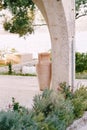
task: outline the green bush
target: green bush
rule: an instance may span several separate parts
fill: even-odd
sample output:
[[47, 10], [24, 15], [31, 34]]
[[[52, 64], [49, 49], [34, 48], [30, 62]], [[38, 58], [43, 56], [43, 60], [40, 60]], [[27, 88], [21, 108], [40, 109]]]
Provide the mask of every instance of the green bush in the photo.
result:
[[79, 96], [78, 98], [74, 98], [72, 101], [74, 108], [74, 112], [75, 118], [78, 118], [82, 116], [84, 112], [84, 107], [82, 103], [82, 100]]
[[65, 97], [65, 99], [72, 99], [73, 98], [73, 94], [72, 91], [71, 86], [67, 85], [67, 83], [66, 82], [60, 83], [59, 87], [60, 86], [58, 89]]
[[21, 126], [20, 126], [19, 122], [20, 118], [20, 116], [17, 112], [13, 112], [9, 111], [7, 112], [1, 111], [0, 114], [0, 130], [19, 130]]
[[21, 105], [17, 102], [16, 102], [14, 98], [12, 98], [12, 108], [7, 111], [0, 111], [0, 130], [66, 130], [66, 129], [73, 121], [73, 120], [82, 116], [85, 110], [87, 110], [87, 88], [83, 86], [81, 87], [73, 93], [71, 92], [70, 87], [71, 86], [67, 86], [66, 83], [64, 83], [60, 85], [60, 91], [49, 90], [49, 89], [43, 91], [43, 93], [35, 96], [33, 102], [34, 100], [34, 102], [32, 110], [29, 110], [24, 107], [20, 106]]
[[19, 103], [14, 100], [16, 99], [12, 98], [12, 108], [7, 111], [8, 112], [2, 111], [0, 113], [0, 130], [66, 130], [66, 127], [72, 122], [74, 118], [73, 113], [73, 106], [70, 100], [65, 100], [65, 97], [61, 94], [52, 90], [45, 90], [43, 93], [34, 97], [34, 102], [33, 109], [31, 111], [23, 108], [24, 107], [21, 107]]
[[61, 83], [59, 88], [58, 89], [64, 96], [67, 101], [67, 99], [70, 100], [72, 102], [74, 109], [73, 108], [74, 112], [74, 118], [78, 118], [82, 116], [85, 110], [86, 112], [87, 108], [87, 87], [86, 87], [82, 85], [81, 85], [79, 89], [78, 89], [73, 93], [70, 88], [72, 87], [68, 86], [65, 82], [63, 83]]
[[76, 60], [75, 61], [76, 65], [75, 63], [76, 67], [76, 72], [82, 72], [86, 70], [87, 70], [87, 53], [84, 53], [76, 52], [75, 56]]
[[83, 114], [85, 110], [86, 112], [87, 108], [87, 87], [83, 86], [80, 87], [80, 88], [75, 91], [72, 101], [74, 106], [74, 113], [76, 118], [81, 117]]
[[74, 93], [74, 98], [78, 98], [79, 97], [83, 99], [84, 100], [86, 100], [87, 98], [87, 87], [86, 87], [83, 85], [81, 85], [79, 89], [77, 89]]
[[16, 111], [17, 112], [12, 111], [8, 111], [6, 112], [0, 112], [0, 130], [38, 130], [38, 128], [35, 121], [33, 119], [31, 113], [23, 113], [22, 115]]
[[[36, 96], [35, 96], [34, 100], [34, 104], [33, 109], [37, 116], [39, 113], [43, 113], [43, 117], [44, 115], [45, 119], [49, 119], [47, 118], [51, 116], [55, 117], [56, 120], [57, 118], [58, 123], [57, 121], [57, 125], [56, 123], [55, 125], [56, 121], [55, 122], [54, 124], [55, 126], [56, 129], [60, 128], [59, 130], [63, 130], [72, 122], [74, 118], [73, 109], [74, 109], [71, 101], [67, 99], [67, 101], [65, 98], [63, 94], [56, 92], [52, 90], [45, 90], [43, 93], [43, 94]], [[54, 120], [52, 118], [48, 118], [50, 119], [49, 121], [50, 123]], [[59, 123], [60, 122], [62, 123]], [[61, 124], [61, 127], [60, 126]]]

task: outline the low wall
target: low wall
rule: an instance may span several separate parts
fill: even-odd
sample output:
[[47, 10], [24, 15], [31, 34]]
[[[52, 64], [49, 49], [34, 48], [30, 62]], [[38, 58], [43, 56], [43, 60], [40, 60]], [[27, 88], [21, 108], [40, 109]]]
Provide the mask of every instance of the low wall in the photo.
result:
[[15, 53], [11, 54], [6, 54], [6, 60], [0, 59], [0, 65], [5, 65], [9, 63], [9, 62], [13, 62], [11, 63], [14, 64], [25, 63], [31, 61], [33, 59], [33, 55], [30, 53], [25, 54], [27, 53], [23, 54], [17, 53], [13, 54]]
[[32, 60], [33, 59], [33, 55], [30, 53], [26, 53], [24, 54], [20, 54], [21, 58], [20, 63], [28, 62]]

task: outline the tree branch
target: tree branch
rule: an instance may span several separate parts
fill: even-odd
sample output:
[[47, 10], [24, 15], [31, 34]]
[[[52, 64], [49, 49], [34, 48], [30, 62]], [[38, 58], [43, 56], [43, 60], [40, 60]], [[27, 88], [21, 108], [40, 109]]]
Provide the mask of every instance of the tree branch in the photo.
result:
[[86, 16], [87, 14], [87, 13], [84, 14], [76, 16], [76, 19], [81, 18], [79, 17]]

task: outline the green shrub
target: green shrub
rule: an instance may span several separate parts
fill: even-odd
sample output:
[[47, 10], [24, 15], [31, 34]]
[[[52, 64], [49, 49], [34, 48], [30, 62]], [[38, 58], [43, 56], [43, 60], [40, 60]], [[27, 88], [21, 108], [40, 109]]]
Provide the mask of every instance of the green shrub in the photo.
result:
[[84, 72], [82, 71], [87, 70], [87, 53], [84, 53], [76, 52], [75, 56], [76, 58], [75, 62], [76, 64], [75, 63], [76, 67], [76, 72]]
[[64, 82], [62, 83], [60, 83], [59, 86], [58, 91], [59, 91], [64, 95], [65, 99], [72, 99], [73, 97], [73, 93], [71, 88], [72, 87], [66, 84], [68, 83]]
[[34, 101], [33, 107], [32, 110], [29, 110], [24, 107], [20, 106], [21, 105], [17, 102], [16, 102], [14, 98], [12, 98], [12, 108], [7, 111], [1, 111], [0, 114], [0, 130], [66, 130], [66, 129], [73, 121], [73, 120], [82, 116], [85, 110], [87, 110], [87, 88], [86, 88], [83, 86], [81, 87], [73, 93], [70, 90], [70, 86], [67, 86], [64, 82], [62, 85], [61, 83], [60, 91], [49, 90], [49, 89], [43, 91], [43, 93], [35, 96], [33, 101]]
[[76, 118], [81, 117], [83, 114], [86, 109], [87, 111], [87, 87], [82, 86], [74, 92], [74, 96], [73, 97], [72, 102], [74, 106], [74, 113]]
[[74, 109], [73, 108], [74, 112], [74, 118], [78, 118], [82, 116], [85, 110], [86, 112], [87, 108], [87, 87], [86, 87], [82, 85], [81, 85], [79, 89], [77, 89], [73, 94], [71, 90], [70, 91], [70, 86], [69, 86], [64, 82], [65, 83], [61, 83], [59, 88], [58, 89], [60, 92], [61, 93], [64, 95], [65, 99], [67, 99], [71, 101], [73, 105]]
[[79, 98], [77, 97], [82, 98], [82, 100], [86, 100], [87, 98], [87, 87], [86, 87], [83, 85], [81, 85], [79, 89], [77, 89], [74, 93], [74, 98]]
[[38, 127], [38, 126], [37, 122], [34, 121], [32, 117], [33, 117], [33, 115], [32, 111], [28, 113], [25, 113], [25, 112], [21, 114], [17, 111], [10, 111], [4, 112], [6, 111], [1, 111], [0, 114], [0, 130], [39, 130]]
[[74, 108], [74, 112], [75, 118], [78, 118], [82, 116], [84, 112], [84, 107], [82, 101], [82, 100], [79, 96], [78, 98], [74, 98], [72, 101]]
[[66, 125], [64, 120], [60, 120], [56, 114], [53, 114], [49, 115], [46, 119], [45, 117], [45, 121], [44, 121], [42, 125], [41, 123], [41, 128], [43, 125], [44, 129], [45, 130], [66, 130]]
[[19, 102], [16, 102], [14, 97], [12, 97], [12, 106], [11, 104], [12, 108], [10, 108], [14, 111], [20, 112], [21, 113], [29, 111], [24, 107], [19, 104]]
[[[58, 122], [57, 122], [57, 124], [55, 124], [56, 123], [56, 120], [53, 126], [55, 126], [56, 125], [56, 127], [55, 128], [57, 128], [58, 130], [64, 130], [73, 120], [74, 119], [73, 110], [74, 109], [72, 104], [71, 101], [67, 99], [66, 101], [64, 95], [61, 94], [52, 90], [45, 90], [43, 93], [43, 94], [35, 96], [35, 98], [34, 98], [34, 106], [33, 106], [33, 109], [37, 116], [39, 113], [43, 113], [43, 115], [45, 118], [47, 120], [49, 116], [50, 117], [51, 116], [55, 117], [55, 119], [57, 119]], [[51, 124], [53, 120], [52, 118], [49, 118], [50, 120], [49, 121]], [[60, 126], [61, 125], [61, 128], [60, 129], [58, 129]], [[61, 122], [61, 124], [59, 122]]]
[[[45, 90], [41, 95], [37, 95], [35, 96], [33, 102], [34, 100], [34, 103], [33, 108], [36, 114], [40, 114], [38, 113], [43, 112], [45, 116], [46, 116], [52, 112], [54, 107], [55, 103], [54, 104], [52, 100], [54, 99], [51, 99], [51, 94], [54, 92], [51, 90]], [[53, 98], [54, 98], [54, 97], [53, 96]]]
[[13, 112], [9, 111], [7, 112], [1, 111], [0, 114], [0, 130], [19, 130], [20, 128], [19, 122], [20, 118], [20, 116], [17, 112]]

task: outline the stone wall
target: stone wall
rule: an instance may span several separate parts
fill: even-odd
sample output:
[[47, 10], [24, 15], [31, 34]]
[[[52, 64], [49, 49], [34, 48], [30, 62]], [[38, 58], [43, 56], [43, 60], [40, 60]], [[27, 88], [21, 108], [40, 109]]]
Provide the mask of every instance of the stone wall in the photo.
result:
[[[30, 72], [33, 72], [33, 70], [35, 71], [35, 66], [37, 64], [37, 60], [33, 60], [28, 62], [25, 62], [26, 63], [14, 64], [14, 65], [12, 65], [12, 71], [16, 73], [21, 73], [25, 71], [24, 67], [28, 69], [28, 73], [30, 69]], [[0, 73], [5, 73], [5, 72], [8, 72], [8, 66], [3, 66], [3, 67], [0, 67]], [[26, 73], [27, 73], [27, 70]], [[32, 70], [32, 69], [34, 69]], [[35, 73], [37, 73], [35, 72]]]

